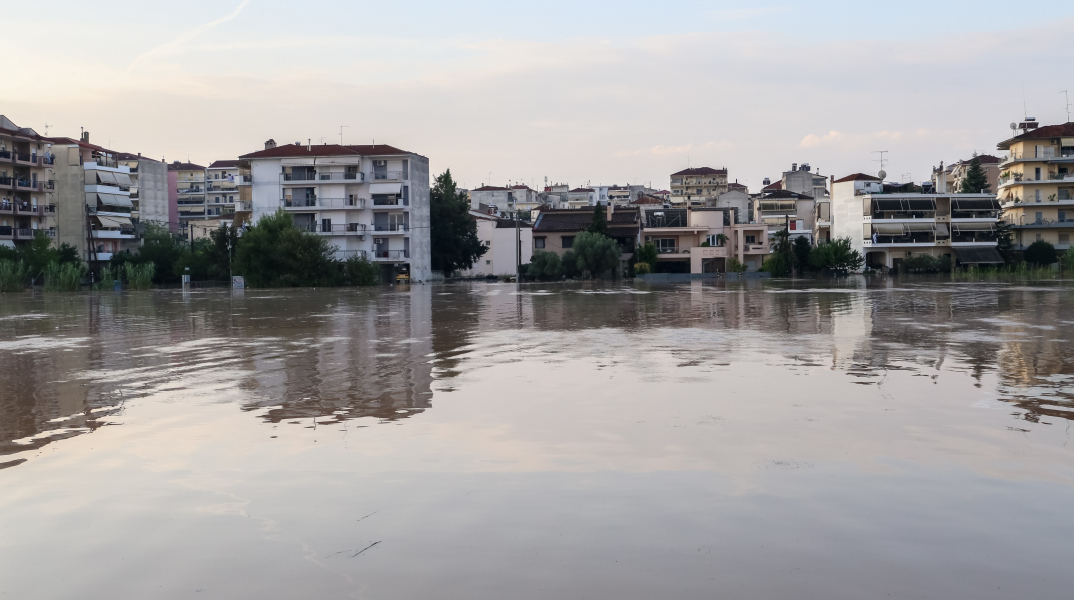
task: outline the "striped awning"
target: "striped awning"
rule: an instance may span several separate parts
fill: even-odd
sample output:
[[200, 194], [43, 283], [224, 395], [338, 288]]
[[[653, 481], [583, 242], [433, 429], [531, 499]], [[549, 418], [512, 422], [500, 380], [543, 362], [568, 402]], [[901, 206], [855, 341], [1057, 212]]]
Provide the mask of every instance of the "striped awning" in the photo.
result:
[[133, 223], [129, 218], [97, 215], [96, 219], [100, 227], [107, 228], [113, 228], [117, 229], [122, 228], [128, 228], [133, 227]]
[[967, 223], [955, 223], [952, 225], [957, 232], [969, 232], [992, 231], [995, 229], [995, 224], [991, 222], [971, 222]]
[[872, 225], [873, 231], [878, 234], [885, 235], [902, 235], [904, 232], [903, 224], [899, 223], [888, 224], [890, 223], [879, 224], [874, 222]]

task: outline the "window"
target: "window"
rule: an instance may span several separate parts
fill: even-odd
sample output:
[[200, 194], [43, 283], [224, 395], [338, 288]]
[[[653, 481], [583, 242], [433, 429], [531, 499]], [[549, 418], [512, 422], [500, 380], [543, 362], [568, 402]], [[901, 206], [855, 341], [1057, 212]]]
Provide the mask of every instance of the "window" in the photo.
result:
[[745, 235], [745, 243], [748, 244], [756, 244], [756, 236], [754, 235]]
[[1058, 191], [1058, 200], [1067, 200], [1071, 199], [1070, 188], [1060, 188]]
[[541, 249], [545, 248], [545, 237], [535, 237], [533, 241], [534, 241], [534, 248]]
[[1068, 244], [1069, 246], [1070, 238], [1070, 234], [1068, 233], [1063, 233], [1059, 234], [1059, 244]]
[[228, 198], [228, 202], [234, 202], [234, 198], [233, 195], [229, 195]]
[[486, 260], [485, 263], [487, 265], [491, 265], [491, 260]]
[[701, 194], [703, 193], [703, 189], [701, 188], [696, 188], [696, 192], [697, 194]]
[[1043, 219], [1043, 212], [1039, 211], [1035, 213], [1035, 223], [1038, 224], [1042, 223]]
[[1058, 221], [1061, 222], [1066, 222], [1066, 212], [1064, 211], [1059, 211], [1058, 214]]
[[659, 238], [655, 240], [655, 245], [657, 248], [659, 253], [672, 253], [676, 251], [677, 242], [677, 238]]
[[1036, 167], [1038, 168], [1035, 168], [1035, 180], [1041, 180], [1042, 176], [1042, 170], [1040, 167]]
[[562, 249], [569, 249], [573, 247], [573, 242], [575, 238], [574, 236], [562, 236]]
[[1042, 200], [1042, 191], [1038, 189], [1039, 190], [1035, 190], [1035, 194], [1034, 198], [1036, 203], [1040, 203]]
[[332, 226], [331, 219], [322, 219], [321, 228], [323, 232], [332, 232]]

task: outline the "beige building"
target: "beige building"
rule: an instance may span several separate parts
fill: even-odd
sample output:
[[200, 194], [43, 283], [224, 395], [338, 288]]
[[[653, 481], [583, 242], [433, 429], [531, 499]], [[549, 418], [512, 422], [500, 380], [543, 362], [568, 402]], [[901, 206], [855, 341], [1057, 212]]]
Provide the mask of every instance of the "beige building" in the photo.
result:
[[1047, 241], [1062, 250], [1070, 247], [1070, 235], [1074, 228], [1074, 122], [1030, 129], [1019, 135], [998, 144], [998, 149], [1008, 151], [1008, 155], [999, 165], [998, 195], [1004, 211], [1004, 219], [1012, 225], [1015, 247], [1022, 250], [1037, 240]]
[[645, 211], [642, 235], [643, 243], [652, 243], [658, 250], [658, 265], [654, 266], [654, 272], [701, 273], [725, 272], [727, 259], [734, 257], [747, 266], [749, 271], [756, 271], [770, 252], [766, 226], [762, 224], [736, 223], [735, 209], [706, 207], [684, 208], [654, 208]]
[[[532, 230], [533, 250], [553, 252], [561, 256], [567, 250], [572, 249], [574, 240], [579, 233], [586, 231], [592, 222], [595, 208], [586, 207], [578, 209], [558, 209], [541, 211], [534, 222]], [[616, 240], [622, 250], [621, 260], [625, 261], [629, 260], [636, 247], [638, 238], [641, 212], [638, 208], [627, 208], [609, 205], [602, 208], [606, 211], [608, 226], [608, 236]]]
[[[956, 161], [945, 168], [942, 163], [939, 168], [933, 169], [932, 177], [933, 189], [938, 190], [942, 184], [944, 190], [952, 192], [959, 192], [973, 159]], [[989, 155], [980, 155], [976, 157], [987, 178], [988, 186], [987, 190], [978, 190], [988, 193], [995, 193], [998, 189], [1001, 158]]]
[[189, 222], [194, 222], [203, 227], [208, 225], [204, 221], [211, 217], [207, 214], [206, 197], [206, 167], [189, 162], [173, 161], [167, 168], [176, 175], [176, 201], [181, 232], [190, 230]]
[[671, 175], [671, 201], [674, 206], [703, 206], [710, 201], [714, 201], [719, 196], [728, 191], [727, 168], [717, 169], [706, 167], [684, 169]]
[[52, 169], [54, 160], [50, 140], [39, 135], [33, 129], [20, 127], [0, 114], [0, 245], [13, 247], [31, 240], [35, 235], [43, 234], [55, 239], [55, 192]]

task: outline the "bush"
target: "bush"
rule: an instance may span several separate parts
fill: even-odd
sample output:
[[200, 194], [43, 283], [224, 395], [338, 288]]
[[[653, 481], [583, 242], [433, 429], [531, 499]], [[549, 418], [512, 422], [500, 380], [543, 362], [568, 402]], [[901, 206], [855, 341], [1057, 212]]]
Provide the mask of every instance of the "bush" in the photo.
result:
[[351, 256], [341, 263], [342, 277], [344, 285], [359, 286], [373, 286], [379, 284], [380, 272], [378, 267], [364, 257], [356, 256]]
[[1070, 248], [1060, 256], [1059, 259], [1060, 264], [1064, 271], [1069, 270], [1074, 270], [1074, 248]]
[[588, 272], [590, 277], [599, 277], [610, 271], [614, 274], [620, 262], [621, 250], [613, 239], [599, 233], [583, 232], [576, 236], [573, 246], [573, 250], [577, 257], [577, 264], [579, 271]]
[[141, 264], [127, 263], [125, 266], [125, 273], [128, 285], [130, 289], [139, 290], [147, 290], [151, 288], [154, 274], [155, 265], [151, 262]]
[[763, 261], [760, 270], [771, 273], [775, 277], [784, 277], [790, 274], [793, 266], [793, 254], [774, 254]]
[[61, 264], [56, 261], [47, 265], [44, 272], [45, 276], [44, 281], [44, 290], [50, 292], [57, 292], [78, 291], [81, 286], [81, 280], [85, 276], [87, 269], [85, 265], [80, 263], [76, 264], [69, 263]]
[[0, 292], [9, 292], [22, 291], [26, 286], [26, 271], [21, 261], [5, 258], [0, 260]]
[[795, 256], [796, 266], [801, 270], [811, 270], [812, 266], [809, 261], [809, 257], [812, 252], [813, 247], [809, 240], [804, 236], [799, 236], [794, 239], [793, 249]]
[[639, 262], [634, 264], [634, 269], [635, 275], [641, 275], [648, 274], [652, 271], [649, 263]]
[[1032, 243], [1025, 251], [1023, 257], [1026, 262], [1040, 266], [1047, 266], [1055, 263], [1058, 259], [1054, 246], [1046, 241], [1040, 240]]
[[651, 267], [658, 261], [658, 251], [654, 243], [649, 242], [644, 244], [638, 248], [637, 257], [638, 262], [642, 262], [647, 264]]
[[573, 250], [566, 250], [561, 257], [562, 273], [568, 278], [574, 278], [579, 275], [579, 271], [577, 257]]
[[899, 269], [899, 273], [947, 273], [951, 272], [952, 266], [951, 258], [946, 256], [936, 257], [929, 255], [918, 255], [904, 259], [900, 262]]
[[92, 289], [96, 291], [105, 291], [113, 289], [114, 283], [119, 277], [122, 268], [113, 266], [110, 264], [102, 267], [92, 285]]
[[293, 222], [291, 216], [281, 209], [274, 214], [262, 217], [256, 225], [247, 230], [239, 240], [234, 263], [235, 271], [243, 275], [250, 287], [287, 287], [332, 285], [338, 280], [335, 276], [338, 270], [332, 257], [333, 249], [324, 237], [300, 230]]
[[819, 245], [812, 250], [809, 257], [809, 264], [818, 269], [826, 269], [856, 271], [863, 265], [864, 259], [860, 253], [851, 247], [851, 237], [842, 237]]
[[563, 271], [562, 261], [558, 255], [552, 252], [544, 251], [535, 251], [532, 256], [531, 261], [528, 265], [526, 271], [526, 275], [530, 278], [544, 281], [558, 279], [561, 275]]
[[744, 263], [740, 261], [735, 257], [729, 257], [726, 262], [726, 268], [727, 272], [742, 273], [746, 272], [748, 270], [748, 266]]

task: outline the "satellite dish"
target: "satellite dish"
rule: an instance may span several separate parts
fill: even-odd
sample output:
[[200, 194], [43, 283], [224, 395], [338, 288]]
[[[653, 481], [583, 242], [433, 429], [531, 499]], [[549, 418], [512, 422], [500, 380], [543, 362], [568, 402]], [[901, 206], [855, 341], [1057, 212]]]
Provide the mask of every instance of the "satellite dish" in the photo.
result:
[[1017, 124], [1013, 122], [1011, 123], [1010, 124], [1010, 128], [1012, 131], [1017, 129]]
[[887, 175], [886, 171], [882, 170], [880, 170], [878, 174], [878, 177], [883, 180]]

